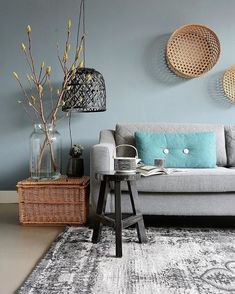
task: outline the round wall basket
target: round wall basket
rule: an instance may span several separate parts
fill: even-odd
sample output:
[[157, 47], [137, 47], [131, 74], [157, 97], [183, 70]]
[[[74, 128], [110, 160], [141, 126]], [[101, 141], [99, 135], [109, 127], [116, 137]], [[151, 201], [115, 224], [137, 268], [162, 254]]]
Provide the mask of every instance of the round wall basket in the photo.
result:
[[218, 38], [214, 32], [206, 26], [197, 24], [189, 24], [179, 28], [173, 33], [168, 41], [166, 49], [166, 59], [169, 66], [172, 71], [178, 75], [185, 78], [193, 78], [198, 77], [204, 74], [210, 70], [215, 65], [218, 60], [220, 53], [220, 43]]
[[223, 79], [223, 87], [225, 95], [233, 102], [235, 102], [235, 65], [233, 65], [224, 72]]

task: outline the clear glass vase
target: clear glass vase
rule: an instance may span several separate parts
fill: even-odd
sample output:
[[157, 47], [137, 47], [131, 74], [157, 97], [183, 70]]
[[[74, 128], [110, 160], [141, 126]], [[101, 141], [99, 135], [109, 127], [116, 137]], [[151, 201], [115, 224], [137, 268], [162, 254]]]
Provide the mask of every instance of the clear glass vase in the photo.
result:
[[36, 179], [58, 179], [61, 175], [61, 137], [59, 133], [56, 129], [52, 124], [34, 124], [34, 130], [30, 137], [30, 172], [31, 178]]

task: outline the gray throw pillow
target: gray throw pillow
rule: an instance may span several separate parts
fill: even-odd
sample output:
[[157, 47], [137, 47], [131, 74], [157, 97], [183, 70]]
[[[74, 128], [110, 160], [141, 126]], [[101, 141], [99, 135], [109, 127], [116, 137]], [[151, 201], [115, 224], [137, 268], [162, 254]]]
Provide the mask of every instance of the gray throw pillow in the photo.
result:
[[227, 127], [226, 128], [226, 133], [225, 131], [226, 138], [226, 142], [227, 160], [228, 166], [233, 167], [235, 167], [235, 126], [229, 126]]

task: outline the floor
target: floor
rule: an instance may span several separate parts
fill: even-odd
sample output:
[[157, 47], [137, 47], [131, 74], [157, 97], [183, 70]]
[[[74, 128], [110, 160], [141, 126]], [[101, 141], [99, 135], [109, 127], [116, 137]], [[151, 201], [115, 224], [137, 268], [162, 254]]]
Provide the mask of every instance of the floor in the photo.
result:
[[[63, 227], [29, 227], [19, 225], [18, 218], [18, 204], [0, 204], [0, 294], [10, 294], [15, 292], [40, 259], [42, 255], [46, 252], [51, 243], [63, 229]], [[147, 226], [153, 226], [162, 227], [166, 226], [183, 227], [234, 227], [235, 221], [235, 217], [194, 217], [148, 216], [144, 216], [145, 224]]]
[[63, 229], [63, 227], [28, 227], [19, 225], [18, 220], [18, 204], [0, 204], [0, 294], [9, 294], [14, 293], [34, 267], [41, 257], [47, 250], [51, 243]]

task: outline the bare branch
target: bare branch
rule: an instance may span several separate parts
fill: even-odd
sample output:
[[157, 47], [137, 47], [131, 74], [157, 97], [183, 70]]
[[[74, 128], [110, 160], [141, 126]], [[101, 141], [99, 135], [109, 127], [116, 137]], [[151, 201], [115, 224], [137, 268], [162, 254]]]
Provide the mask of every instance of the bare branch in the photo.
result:
[[57, 57], [61, 66], [62, 69], [65, 75], [66, 71], [64, 67], [63, 63], [60, 57], [59, 46], [58, 42], [56, 48], [57, 46]]
[[39, 81], [37, 77], [35, 68], [34, 61], [32, 54], [31, 45], [31, 39], [30, 34], [32, 32], [28, 30], [27, 32], [28, 38], [28, 50], [31, 63], [32, 69], [32, 73], [37, 84], [39, 83]]

